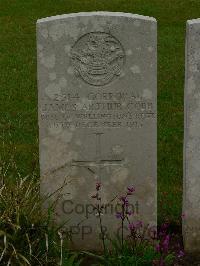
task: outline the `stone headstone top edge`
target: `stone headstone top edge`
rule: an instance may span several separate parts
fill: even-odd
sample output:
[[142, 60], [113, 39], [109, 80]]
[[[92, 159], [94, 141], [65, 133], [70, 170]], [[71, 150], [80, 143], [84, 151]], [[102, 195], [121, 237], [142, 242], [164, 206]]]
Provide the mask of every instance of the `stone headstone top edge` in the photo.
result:
[[196, 18], [198, 19], [187, 20], [186, 23], [188, 25], [197, 24], [195, 23], [200, 23], [200, 18]]
[[76, 17], [93, 16], [106, 16], [123, 17], [132, 18], [144, 20], [153, 22], [157, 22], [155, 18], [152, 17], [135, 14], [130, 13], [118, 12], [100, 11], [93, 11], [91, 12], [86, 12], [72, 13], [59, 15], [43, 18], [37, 20], [37, 24], [63, 19], [71, 18]]

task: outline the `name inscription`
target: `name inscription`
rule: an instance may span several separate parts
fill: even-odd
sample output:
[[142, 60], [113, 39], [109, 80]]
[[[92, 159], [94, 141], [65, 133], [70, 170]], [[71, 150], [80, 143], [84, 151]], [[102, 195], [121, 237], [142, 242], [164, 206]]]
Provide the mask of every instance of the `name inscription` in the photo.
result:
[[64, 128], [71, 128], [69, 127], [81, 128], [140, 128], [144, 126], [144, 122], [155, 118], [155, 112], [153, 102], [146, 99], [141, 96], [131, 93], [118, 92], [114, 93], [109, 92], [103, 93], [99, 93], [91, 92], [84, 96], [79, 92], [70, 92], [70, 91], [65, 94], [54, 94], [54, 97], [50, 99], [44, 99], [40, 107], [40, 119], [47, 124], [48, 127], [55, 128], [61, 127]]

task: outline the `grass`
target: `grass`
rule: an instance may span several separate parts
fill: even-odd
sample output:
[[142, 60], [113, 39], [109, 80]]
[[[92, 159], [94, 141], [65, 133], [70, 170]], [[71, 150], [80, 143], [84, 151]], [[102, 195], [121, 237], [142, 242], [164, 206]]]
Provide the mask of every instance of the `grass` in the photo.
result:
[[[87, 252], [88, 251], [73, 251], [69, 249], [69, 243], [71, 236], [69, 232], [65, 230], [54, 222], [53, 214], [62, 195], [65, 184], [59, 189], [58, 194], [52, 194], [47, 197], [41, 197], [39, 189], [40, 185], [36, 176], [32, 175], [22, 178], [18, 172], [14, 161], [11, 162], [14, 163], [6, 168], [13, 167], [12, 172], [19, 176], [14, 181], [6, 171], [1, 171], [0, 181], [3, 173], [3, 184], [0, 189], [0, 265], [5, 265], [26, 266], [30, 265], [34, 266], [43, 265], [53, 266], [57, 265], [62, 266], [70, 266], [91, 265], [95, 266], [112, 265], [121, 266], [138, 265], [142, 266], [159, 265], [169, 266], [181, 261], [182, 251], [179, 242], [174, 242], [174, 236], [170, 235], [169, 229], [169, 225], [163, 224], [156, 235], [155, 228], [148, 228], [144, 227], [141, 221], [129, 223], [129, 214], [127, 214], [128, 202], [121, 199], [118, 203], [124, 208], [119, 223], [129, 224], [129, 236], [124, 238], [124, 234], [117, 235], [111, 241], [108, 239], [102, 240], [104, 248], [103, 254]], [[98, 196], [95, 201], [97, 201], [97, 210], [100, 215], [101, 211], [101, 201]], [[47, 209], [41, 208], [47, 201], [51, 203]], [[149, 240], [144, 237], [147, 229], [151, 237]], [[129, 189], [126, 196], [131, 196], [134, 190]], [[101, 216], [99, 216], [99, 226], [102, 230]], [[101, 187], [100, 185], [96, 188], [97, 194]]]
[[[36, 176], [32, 175], [24, 178], [19, 177], [12, 181], [5, 171], [4, 173], [5, 178], [3, 186], [0, 189], [0, 265], [32, 266], [45, 265], [53, 266], [57, 265], [68, 266], [79, 266], [82, 260], [81, 257], [79, 260], [79, 254], [69, 251], [67, 238], [63, 239], [62, 233], [59, 227], [55, 225], [52, 215], [54, 211], [59, 198], [57, 197], [55, 201], [54, 200], [47, 210], [43, 210], [42, 206], [48, 198], [40, 198], [39, 183]], [[8, 167], [12, 167], [12, 171], [19, 174], [14, 164]], [[2, 172], [0, 175], [0, 181], [2, 178]]]
[[158, 22], [158, 174], [159, 222], [168, 219], [176, 224], [180, 223], [182, 195], [182, 175], [183, 109], [184, 67], [184, 55], [185, 21], [189, 19], [200, 17], [200, 2], [196, 0], [118, 0], [59, 0], [55, 1], [49, 0], [0, 0], [0, 78], [1, 82], [0, 105], [0, 162], [8, 162], [12, 153], [21, 175], [25, 175], [35, 172], [39, 175], [38, 166], [38, 139], [37, 116], [36, 58], [36, 42], [35, 29], [36, 19], [59, 14], [75, 12], [100, 10], [130, 12], [155, 17]]

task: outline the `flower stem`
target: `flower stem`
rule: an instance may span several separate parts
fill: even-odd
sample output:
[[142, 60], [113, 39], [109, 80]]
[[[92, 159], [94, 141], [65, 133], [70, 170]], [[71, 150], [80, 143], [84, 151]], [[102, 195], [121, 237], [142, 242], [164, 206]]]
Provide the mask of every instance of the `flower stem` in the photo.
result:
[[124, 237], [124, 214], [125, 208], [124, 210], [124, 205], [122, 205], [122, 221], [121, 219], [122, 223], [120, 224], [122, 224], [121, 239], [121, 245], [123, 251]]
[[105, 243], [104, 234], [102, 221], [101, 217], [101, 213], [99, 205], [98, 206], [98, 211], [99, 217], [100, 227], [102, 239], [104, 254], [105, 256], [106, 254], [106, 250]]

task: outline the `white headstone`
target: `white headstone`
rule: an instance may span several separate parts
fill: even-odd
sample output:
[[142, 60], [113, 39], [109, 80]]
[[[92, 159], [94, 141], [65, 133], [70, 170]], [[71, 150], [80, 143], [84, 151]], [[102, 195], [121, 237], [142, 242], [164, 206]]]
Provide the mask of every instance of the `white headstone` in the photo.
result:
[[184, 144], [184, 189], [183, 212], [184, 219], [183, 220], [183, 232], [185, 247], [186, 250], [191, 252], [196, 251], [200, 251], [200, 19], [187, 21], [186, 50], [185, 92], [185, 111]]
[[[39, 101], [39, 109], [41, 193], [51, 193], [60, 187], [66, 178], [68, 184], [64, 189], [64, 194], [57, 207], [56, 216], [57, 221], [61, 223], [68, 220], [66, 227], [71, 229], [76, 249], [100, 249], [101, 243], [97, 218], [91, 210], [94, 201], [91, 197], [95, 190], [95, 184], [99, 179], [102, 183], [101, 198], [103, 204], [109, 203], [115, 196], [123, 194], [127, 186], [134, 184], [136, 191], [130, 202], [135, 210], [134, 220], [142, 220], [145, 224], [156, 225], [157, 215], [157, 130], [156, 114], [157, 104], [157, 24], [155, 19], [134, 14], [104, 12], [90, 12], [64, 15], [41, 19], [37, 23], [38, 79]], [[116, 201], [114, 201], [102, 217], [102, 223], [111, 237], [116, 232], [120, 224], [115, 217], [116, 207]]]

